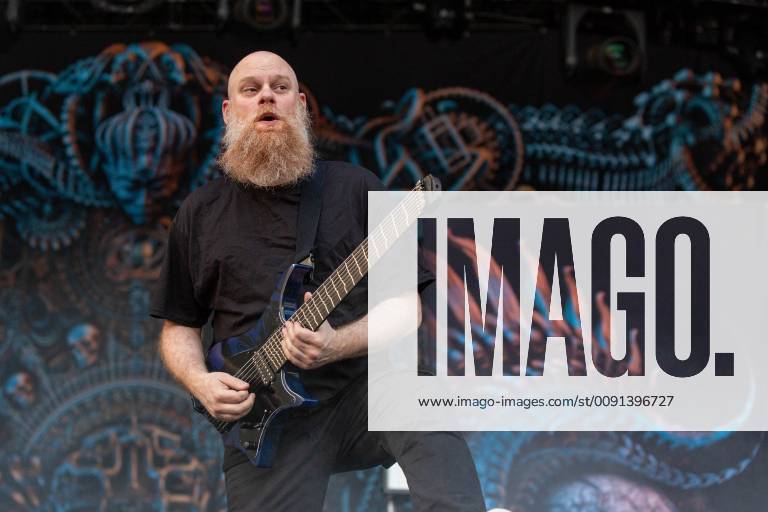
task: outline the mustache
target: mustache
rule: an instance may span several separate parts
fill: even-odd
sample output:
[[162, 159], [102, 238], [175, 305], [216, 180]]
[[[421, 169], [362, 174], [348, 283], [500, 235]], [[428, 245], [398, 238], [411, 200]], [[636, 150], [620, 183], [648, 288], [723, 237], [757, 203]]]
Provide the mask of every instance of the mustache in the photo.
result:
[[255, 112], [250, 124], [254, 124], [266, 117], [271, 117], [278, 120], [285, 120], [291, 118], [296, 118], [298, 114], [294, 113], [293, 115], [281, 115], [277, 114], [275, 108], [265, 107], [259, 109]]

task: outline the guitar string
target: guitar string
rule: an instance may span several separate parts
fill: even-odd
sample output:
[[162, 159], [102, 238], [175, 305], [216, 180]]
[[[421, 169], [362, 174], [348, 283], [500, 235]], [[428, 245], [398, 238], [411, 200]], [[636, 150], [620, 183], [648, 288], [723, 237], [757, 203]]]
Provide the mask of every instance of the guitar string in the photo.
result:
[[[349, 292], [346, 286], [342, 286], [344, 293], [342, 297], [335, 284], [351, 284], [350, 289], [357, 284], [348, 267], [349, 260], [353, 260], [360, 274], [358, 281], [368, 272], [361, 272], [359, 257], [362, 256], [368, 268], [370, 264], [368, 241], [373, 241], [375, 256], [378, 260], [381, 256], [375, 241], [383, 237], [385, 246], [383, 253], [391, 247], [385, 247], [389, 242], [387, 235], [393, 236], [393, 243], [400, 235], [394, 221], [394, 214], [402, 209], [406, 217], [406, 222], [410, 221], [407, 209], [424, 199], [417, 193], [423, 191], [421, 182], [411, 192], [381, 223], [370, 236], [366, 238], [318, 288], [313, 295], [326, 309], [327, 316]], [[276, 357], [273, 361], [269, 356], [263, 357], [261, 347], [233, 376], [250, 382], [257, 374], [262, 377], [258, 363], [254, 358], [257, 354], [263, 364], [267, 366], [266, 371], [272, 373], [269, 363], [277, 364], [275, 372], [287, 361], [281, 347], [278, 352], [275, 338], [281, 335], [279, 330], [272, 333], [267, 339], [262, 348], [266, 346], [266, 351]], [[311, 299], [294, 312], [294, 316], [300, 317], [299, 322], [303, 325], [308, 325], [305, 311], [315, 308], [315, 312], [322, 318], [323, 314]], [[329, 290], [323, 288], [329, 288], [328, 283], [335, 288], [338, 302], [330, 308], [322, 298], [322, 294], [327, 294], [333, 303], [335, 299]], [[214, 424], [218, 430], [231, 422], [216, 419]], [[351, 279], [348, 283], [341, 273], [342, 264]], [[386, 224], [388, 220], [392, 224], [390, 229]], [[395, 232], [387, 233], [388, 228]], [[424, 207], [421, 203], [417, 207]], [[262, 382], [268, 379], [261, 379]]]

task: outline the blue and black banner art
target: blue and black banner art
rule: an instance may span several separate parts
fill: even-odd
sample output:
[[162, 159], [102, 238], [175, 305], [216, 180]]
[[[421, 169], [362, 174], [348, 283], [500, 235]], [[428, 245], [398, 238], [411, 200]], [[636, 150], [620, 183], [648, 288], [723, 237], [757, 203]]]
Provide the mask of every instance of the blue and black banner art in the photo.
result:
[[[226, 69], [187, 46], [149, 42], [112, 45], [55, 73], [24, 69], [0, 76], [0, 412], [0, 510], [37, 511], [114, 510], [224, 511], [220, 438], [191, 412], [188, 397], [166, 374], [154, 348], [159, 325], [147, 317], [149, 295], [158, 271], [168, 225], [185, 195], [218, 175], [214, 162], [223, 130], [219, 107], [226, 92]], [[742, 190], [765, 189], [768, 86], [682, 71], [637, 97], [635, 114], [625, 118], [570, 106], [519, 106], [466, 87], [392, 92], [380, 111], [363, 118], [348, 118], [309, 94], [318, 148], [325, 157], [356, 161], [377, 173], [390, 188], [406, 189], [426, 173], [436, 174], [448, 190], [570, 189], [577, 190]], [[734, 488], [757, 488], [765, 464], [761, 433], [599, 433], [591, 434], [492, 433], [469, 436], [488, 505], [522, 511], [600, 510], [600, 503], [624, 503], [604, 510], [634, 510], [717, 511], [740, 499]], [[332, 483], [326, 510], [364, 511], [384, 509], [379, 472], [368, 471], [340, 477]]]

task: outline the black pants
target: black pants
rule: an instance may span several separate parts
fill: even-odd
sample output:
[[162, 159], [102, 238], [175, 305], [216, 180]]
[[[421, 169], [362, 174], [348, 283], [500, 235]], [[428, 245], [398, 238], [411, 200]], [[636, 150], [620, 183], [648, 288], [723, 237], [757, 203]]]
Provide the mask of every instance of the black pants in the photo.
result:
[[406, 476], [415, 511], [466, 512], [481, 512], [486, 510], [474, 464], [467, 446], [461, 434], [452, 432], [368, 432], [367, 427], [367, 383], [364, 378], [349, 386], [332, 401], [304, 416], [293, 418], [284, 426], [274, 466], [268, 469], [257, 468], [249, 463], [242, 463], [227, 469], [225, 473], [228, 511], [235, 512], [321, 511], [330, 474], [384, 465], [389, 466], [397, 460]]

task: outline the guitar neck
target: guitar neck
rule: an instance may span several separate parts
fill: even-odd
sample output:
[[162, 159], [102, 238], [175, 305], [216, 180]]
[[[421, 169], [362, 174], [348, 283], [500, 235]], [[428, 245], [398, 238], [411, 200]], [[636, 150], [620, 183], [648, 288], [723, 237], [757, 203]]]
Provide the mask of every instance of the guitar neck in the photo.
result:
[[[344, 261], [331, 274], [315, 291], [309, 300], [304, 302], [291, 317], [291, 321], [297, 321], [305, 328], [316, 331], [338, 305], [386, 252], [396, 241], [404, 231], [414, 223], [425, 206], [424, 187], [421, 180], [398, 205]], [[271, 334], [253, 357], [268, 361], [273, 370], [279, 369], [287, 360], [281, 346], [282, 332], [278, 330]]]

